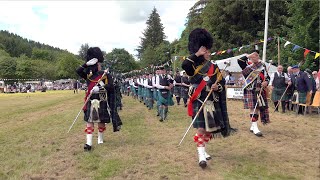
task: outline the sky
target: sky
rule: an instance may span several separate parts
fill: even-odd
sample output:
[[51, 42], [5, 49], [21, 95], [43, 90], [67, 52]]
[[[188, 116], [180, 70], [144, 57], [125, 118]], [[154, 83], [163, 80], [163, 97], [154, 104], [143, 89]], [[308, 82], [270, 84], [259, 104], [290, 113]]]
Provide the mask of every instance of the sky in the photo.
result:
[[139, 45], [142, 33], [146, 27], [146, 22], [154, 6], [158, 10], [167, 40], [171, 42], [175, 39], [179, 39], [182, 32], [185, 27], [186, 18], [190, 8], [191, 8], [197, 0], [167, 1], [149, 1], [145, 0], [135, 1], [128, 0], [118, 1], [58, 1], [0, 1], [0, 30], [6, 30], [28, 39], [36, 41], [66, 50], [77, 55], [81, 45], [87, 43], [91, 46], [97, 46], [108, 53], [114, 48], [124, 48], [133, 55], [138, 54], [135, 50]]

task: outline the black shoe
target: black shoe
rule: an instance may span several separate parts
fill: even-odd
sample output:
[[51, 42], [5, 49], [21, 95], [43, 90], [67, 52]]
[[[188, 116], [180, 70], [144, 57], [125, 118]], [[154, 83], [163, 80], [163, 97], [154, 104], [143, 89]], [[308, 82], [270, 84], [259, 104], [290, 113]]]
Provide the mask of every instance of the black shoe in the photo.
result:
[[185, 104], [184, 107], [187, 107], [187, 104]]
[[93, 147], [87, 144], [84, 145], [84, 150], [87, 151], [91, 151], [92, 148]]
[[155, 116], [160, 116], [159, 113]]
[[199, 161], [199, 166], [204, 169], [205, 168], [207, 167], [207, 162], [205, 161], [201, 161], [200, 163]]
[[262, 137], [264, 135], [260, 132], [255, 134], [257, 137]]
[[163, 122], [163, 119], [161, 117], [159, 121], [162, 122]]

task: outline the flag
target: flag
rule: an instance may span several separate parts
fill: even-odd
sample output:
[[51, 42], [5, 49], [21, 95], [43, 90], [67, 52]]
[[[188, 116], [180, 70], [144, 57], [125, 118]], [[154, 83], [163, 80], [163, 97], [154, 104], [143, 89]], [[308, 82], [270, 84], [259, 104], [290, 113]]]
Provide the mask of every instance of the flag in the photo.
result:
[[310, 51], [311, 50], [305, 49], [304, 54], [304, 59], [306, 56]]
[[298, 49], [302, 47], [299, 47], [301, 46], [295, 45], [292, 50], [294, 52]]
[[290, 44], [292, 43], [288, 41], [286, 41], [285, 45], [284, 43], [284, 47], [285, 47]]
[[315, 59], [318, 57], [319, 57], [320, 53], [316, 53], [314, 60]]

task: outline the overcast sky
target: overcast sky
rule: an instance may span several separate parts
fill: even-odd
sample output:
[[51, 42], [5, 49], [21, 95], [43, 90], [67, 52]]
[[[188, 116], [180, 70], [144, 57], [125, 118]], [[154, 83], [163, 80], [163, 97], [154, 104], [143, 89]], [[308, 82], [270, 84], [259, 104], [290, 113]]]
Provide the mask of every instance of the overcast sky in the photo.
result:
[[81, 44], [87, 43], [91, 46], [98, 46], [104, 51], [109, 52], [114, 48], [124, 48], [132, 54], [136, 54], [135, 48], [139, 45], [143, 30], [146, 28], [146, 21], [154, 6], [158, 10], [163, 24], [165, 28], [164, 31], [168, 41], [172, 41], [179, 38], [186, 22], [186, 17], [190, 9], [197, 0], [171, 1], [135, 1], [125, 0], [123, 1], [42, 1], [0, 1], [0, 29], [15, 33], [25, 38], [29, 39], [67, 50], [73, 53], [77, 54]]

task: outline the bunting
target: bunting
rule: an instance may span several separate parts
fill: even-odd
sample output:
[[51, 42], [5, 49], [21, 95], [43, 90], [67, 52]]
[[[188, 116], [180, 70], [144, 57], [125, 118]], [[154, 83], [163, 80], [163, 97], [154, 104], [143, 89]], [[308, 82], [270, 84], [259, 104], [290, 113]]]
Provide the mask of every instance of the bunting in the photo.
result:
[[295, 52], [299, 49], [302, 49], [300, 48], [304, 49], [304, 57], [305, 59], [307, 55], [311, 53], [310, 52], [314, 54], [315, 54], [314, 60], [315, 59], [316, 59], [320, 56], [320, 52], [316, 52], [300, 46], [291, 42], [287, 40], [284, 40], [286, 39], [280, 37], [281, 42], [282, 40], [285, 41], [284, 47], [289, 46], [287, 45], [292, 44], [293, 46], [292, 51]]

